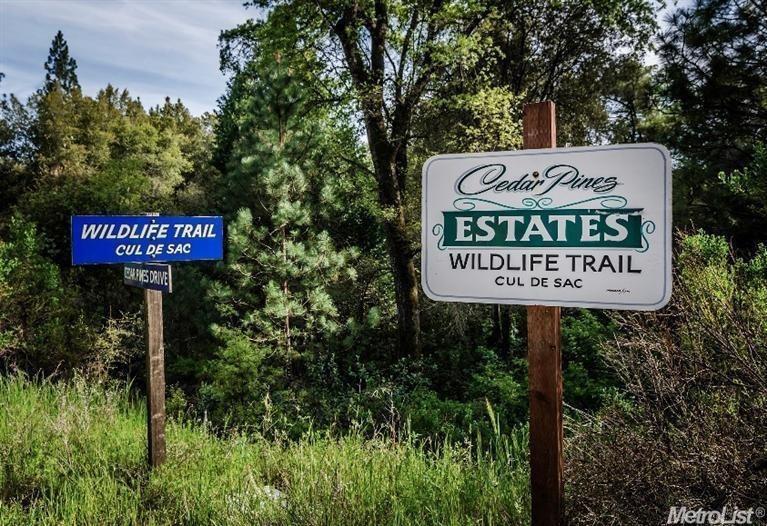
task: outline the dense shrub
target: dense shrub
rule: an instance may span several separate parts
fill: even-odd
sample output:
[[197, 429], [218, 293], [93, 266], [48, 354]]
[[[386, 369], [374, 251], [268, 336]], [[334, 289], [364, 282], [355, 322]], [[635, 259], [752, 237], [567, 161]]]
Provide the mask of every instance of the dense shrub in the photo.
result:
[[13, 368], [39, 370], [49, 375], [63, 364], [68, 367], [80, 365], [94, 342], [93, 335], [80, 315], [76, 298], [66, 286], [58, 267], [44, 255], [45, 241], [33, 224], [15, 217], [10, 223], [6, 240], [0, 239], [0, 340], [0, 359], [6, 368]]
[[767, 250], [763, 247], [749, 260], [734, 258], [725, 239], [702, 234], [681, 238], [675, 286], [670, 306], [656, 313], [616, 316], [622, 330], [619, 337], [604, 348], [606, 360], [625, 385], [625, 394], [606, 409], [584, 422], [571, 421], [567, 455], [569, 490], [569, 515], [573, 524], [665, 524], [671, 506], [722, 510], [722, 506], [748, 508], [764, 504], [767, 478]]
[[71, 275], [65, 272], [47, 255], [48, 241], [33, 223], [15, 216], [9, 223], [7, 239], [0, 239], [0, 344], [0, 366], [5, 370], [18, 370], [49, 375], [69, 376], [77, 371], [95, 380], [105, 380], [117, 367], [125, 371], [125, 366], [143, 351], [143, 322], [138, 314], [110, 310], [104, 320], [88, 308], [82, 292], [71, 280]]
[[562, 332], [564, 403], [581, 410], [597, 410], [612, 396], [619, 384], [615, 375], [606, 365], [600, 350], [605, 341], [612, 338], [618, 327], [606, 312], [583, 309], [567, 309], [563, 315], [561, 327]]

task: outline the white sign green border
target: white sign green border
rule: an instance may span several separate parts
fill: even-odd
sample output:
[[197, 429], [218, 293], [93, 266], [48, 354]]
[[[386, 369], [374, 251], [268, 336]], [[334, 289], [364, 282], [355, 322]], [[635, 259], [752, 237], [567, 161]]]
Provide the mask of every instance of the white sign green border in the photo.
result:
[[671, 160], [665, 147], [654, 143], [592, 147], [563, 148], [472, 154], [439, 155], [428, 159], [422, 170], [422, 286], [427, 296], [436, 301], [491, 303], [638, 310], [662, 309], [671, 296], [672, 219], [671, 214]]

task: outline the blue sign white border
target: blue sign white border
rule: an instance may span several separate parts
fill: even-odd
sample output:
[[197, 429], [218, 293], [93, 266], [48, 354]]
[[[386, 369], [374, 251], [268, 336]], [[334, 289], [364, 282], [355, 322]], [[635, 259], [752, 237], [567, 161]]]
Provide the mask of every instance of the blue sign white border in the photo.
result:
[[[223, 260], [226, 252], [226, 234], [225, 223], [223, 215], [192, 215], [188, 216], [178, 215], [122, 214], [74, 214], [70, 215], [70, 262], [72, 266], [111, 265], [123, 265], [127, 263], [145, 263], [168, 264], [184, 262], [201, 261], [218, 261]], [[91, 218], [119, 218], [144, 219], [155, 220], [169, 217], [178, 218], [220, 219], [221, 223], [221, 257], [190, 258], [166, 260], [168, 259], [138, 260], [134, 261], [96, 262], [75, 263], [75, 244], [74, 217]]]

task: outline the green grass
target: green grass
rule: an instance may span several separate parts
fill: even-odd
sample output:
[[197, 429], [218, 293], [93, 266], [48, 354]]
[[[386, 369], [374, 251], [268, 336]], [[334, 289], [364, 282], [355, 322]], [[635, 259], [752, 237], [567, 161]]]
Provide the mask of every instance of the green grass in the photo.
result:
[[[482, 454], [478, 445], [444, 446], [427, 450], [412, 440], [366, 439], [355, 433], [337, 439], [315, 432], [296, 442], [275, 443], [235, 434], [220, 439], [199, 425], [170, 421], [167, 430], [168, 462], [150, 474], [145, 465], [145, 415], [142, 406], [131, 400], [127, 389], [106, 389], [79, 381], [62, 384], [33, 382], [17, 376], [0, 380], [0, 525], [33, 524], [189, 524], [254, 525], [264, 524], [335, 525], [422, 524], [447, 525], [529, 524], [529, 494], [526, 465], [526, 436], [524, 431], [490, 437]], [[282, 493], [276, 499], [274, 489]]]

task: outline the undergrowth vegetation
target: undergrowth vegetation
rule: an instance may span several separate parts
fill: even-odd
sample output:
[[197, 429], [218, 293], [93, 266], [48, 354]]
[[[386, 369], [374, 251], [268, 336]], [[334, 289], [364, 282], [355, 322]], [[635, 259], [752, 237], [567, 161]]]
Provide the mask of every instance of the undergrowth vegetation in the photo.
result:
[[0, 379], [0, 524], [229, 524], [365, 525], [376, 524], [526, 524], [529, 511], [526, 462], [527, 436], [524, 429], [504, 435], [491, 408], [487, 407], [495, 435], [460, 445], [418, 443], [415, 439], [379, 432], [370, 440], [354, 432], [336, 438], [329, 433], [308, 432], [299, 441], [270, 441], [232, 431], [214, 435], [204, 423], [171, 421], [167, 427], [168, 463], [150, 474], [145, 465], [145, 413], [126, 387], [87, 385], [83, 380], [57, 384], [14, 376]]
[[567, 452], [570, 515], [574, 524], [664, 524], [671, 506], [686, 506], [690, 509], [754, 508], [764, 505], [767, 485], [767, 275], [767, 250], [762, 246], [751, 259], [735, 258], [724, 238], [703, 234], [682, 237], [676, 260], [676, 283], [670, 306], [659, 312], [615, 316], [621, 327], [616, 339], [604, 347], [605, 360], [626, 388], [613, 404], [592, 416], [569, 423], [572, 435]]

